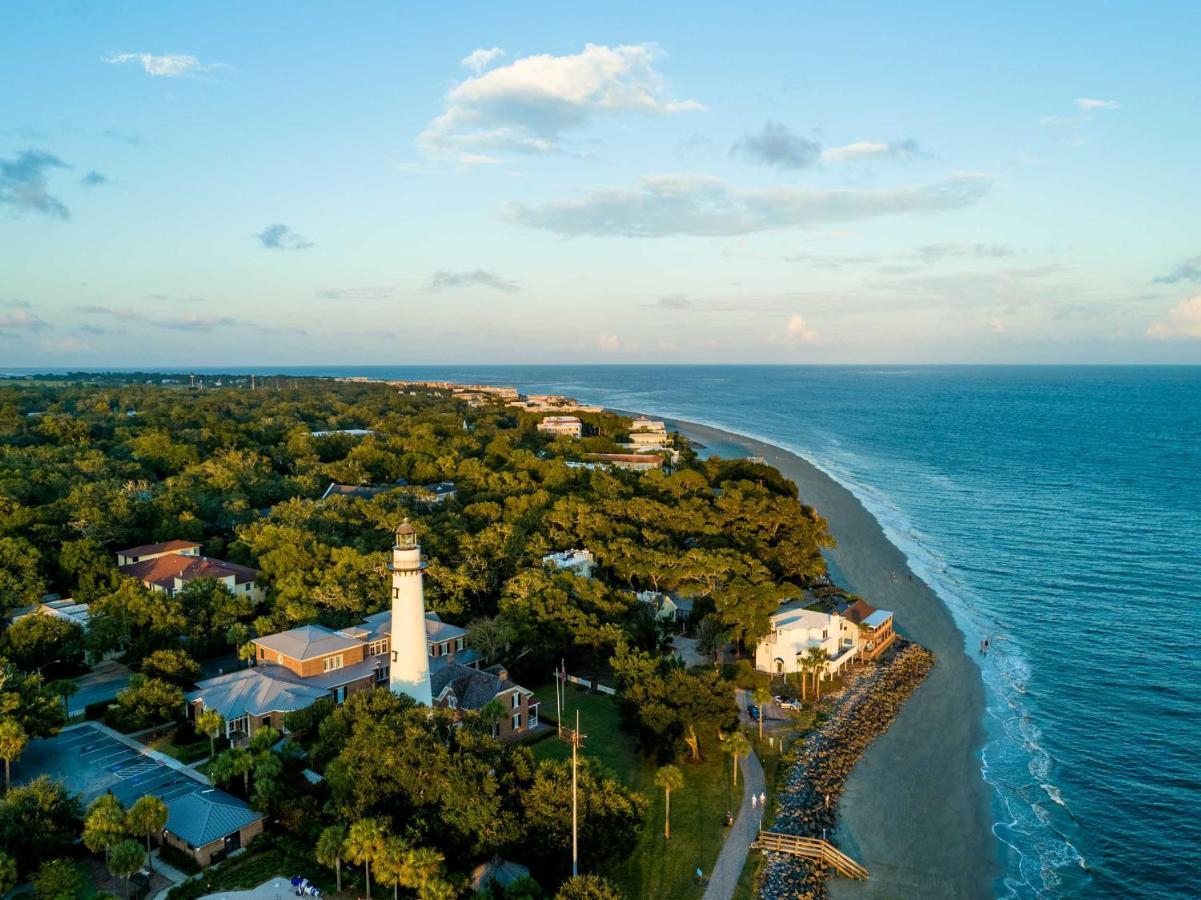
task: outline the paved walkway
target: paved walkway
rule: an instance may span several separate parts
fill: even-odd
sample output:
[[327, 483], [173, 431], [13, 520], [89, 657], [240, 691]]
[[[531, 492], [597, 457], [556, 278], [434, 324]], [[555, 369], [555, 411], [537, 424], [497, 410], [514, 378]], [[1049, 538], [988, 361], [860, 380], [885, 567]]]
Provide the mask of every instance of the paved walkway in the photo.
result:
[[[740, 769], [742, 777], [743, 795], [740, 811], [726, 838], [704, 894], [704, 900], [731, 900], [745, 864], [750, 844], [756, 839], [762, 819], [762, 806], [757, 803], [752, 809], [751, 796], [765, 792], [765, 774], [757, 756], [753, 753], [741, 760]], [[739, 705], [745, 712], [746, 702], [746, 691], [739, 690], [737, 694]]]

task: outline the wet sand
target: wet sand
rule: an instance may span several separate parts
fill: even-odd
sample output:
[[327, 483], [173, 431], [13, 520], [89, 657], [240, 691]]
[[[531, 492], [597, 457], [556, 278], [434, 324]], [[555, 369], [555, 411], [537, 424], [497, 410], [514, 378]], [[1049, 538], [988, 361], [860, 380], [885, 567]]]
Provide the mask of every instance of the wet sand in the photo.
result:
[[837, 845], [868, 868], [871, 877], [864, 883], [833, 877], [828, 884], [833, 898], [923, 897], [976, 898], [995, 896], [994, 886], [1000, 874], [1000, 846], [991, 833], [990, 796], [980, 771], [985, 693], [979, 669], [964, 651], [963, 636], [942, 601], [909, 569], [903, 553], [887, 539], [878, 522], [849, 491], [805, 460], [778, 447], [714, 428], [676, 420], [671, 425], [706, 446], [707, 452], [724, 457], [760, 456], [796, 483], [802, 500], [825, 517], [839, 546], [826, 554], [836, 581], [877, 606], [895, 611], [897, 631], [935, 652], [936, 664], [928, 678], [905, 705], [892, 727], [871, 745], [853, 771], [840, 802]]

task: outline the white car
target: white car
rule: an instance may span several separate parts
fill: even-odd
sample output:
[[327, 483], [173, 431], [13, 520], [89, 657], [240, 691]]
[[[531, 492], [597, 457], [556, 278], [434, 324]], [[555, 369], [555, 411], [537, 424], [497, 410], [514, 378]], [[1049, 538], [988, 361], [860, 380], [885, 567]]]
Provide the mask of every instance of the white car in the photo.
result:
[[781, 709], [792, 710], [799, 710], [803, 708], [802, 703], [798, 700], [790, 698], [780, 697], [776, 697], [775, 700], [777, 704]]

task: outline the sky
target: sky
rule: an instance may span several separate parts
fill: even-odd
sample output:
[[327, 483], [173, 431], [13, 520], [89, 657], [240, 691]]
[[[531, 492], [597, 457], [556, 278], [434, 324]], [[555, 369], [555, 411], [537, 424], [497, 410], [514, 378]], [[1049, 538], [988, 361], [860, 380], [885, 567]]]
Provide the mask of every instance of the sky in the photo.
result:
[[6, 4], [0, 29], [0, 367], [542, 363], [1201, 363], [1201, 40], [1201, 8], [1194, 3], [622, 3], [106, 3], [45, 1]]

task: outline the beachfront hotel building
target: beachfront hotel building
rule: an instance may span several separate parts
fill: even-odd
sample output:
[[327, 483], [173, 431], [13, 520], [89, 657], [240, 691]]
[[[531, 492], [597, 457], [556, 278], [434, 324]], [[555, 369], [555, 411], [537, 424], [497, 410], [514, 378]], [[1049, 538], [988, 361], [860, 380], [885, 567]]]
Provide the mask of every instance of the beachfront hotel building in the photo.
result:
[[398, 528], [392, 559], [392, 603], [389, 609], [365, 618], [359, 625], [337, 630], [318, 625], [307, 625], [254, 639], [254, 666], [201, 681], [186, 697], [193, 715], [204, 709], [215, 709], [225, 720], [225, 735], [237, 741], [267, 726], [284, 732], [284, 716], [327, 697], [339, 705], [355, 693], [387, 686], [393, 693], [409, 695], [420, 704], [452, 710], [458, 720], [464, 711], [477, 710], [496, 699], [503, 712], [493, 731], [502, 740], [516, 739], [538, 725], [537, 702], [531, 692], [512, 681], [503, 665], [480, 669], [476, 652], [466, 646], [466, 632], [425, 609], [423, 590], [424, 564], [413, 528], [406, 522]]
[[546, 416], [537, 425], [537, 431], [558, 436], [564, 436], [576, 438], [582, 437], [583, 431], [583, 424], [577, 416]]

